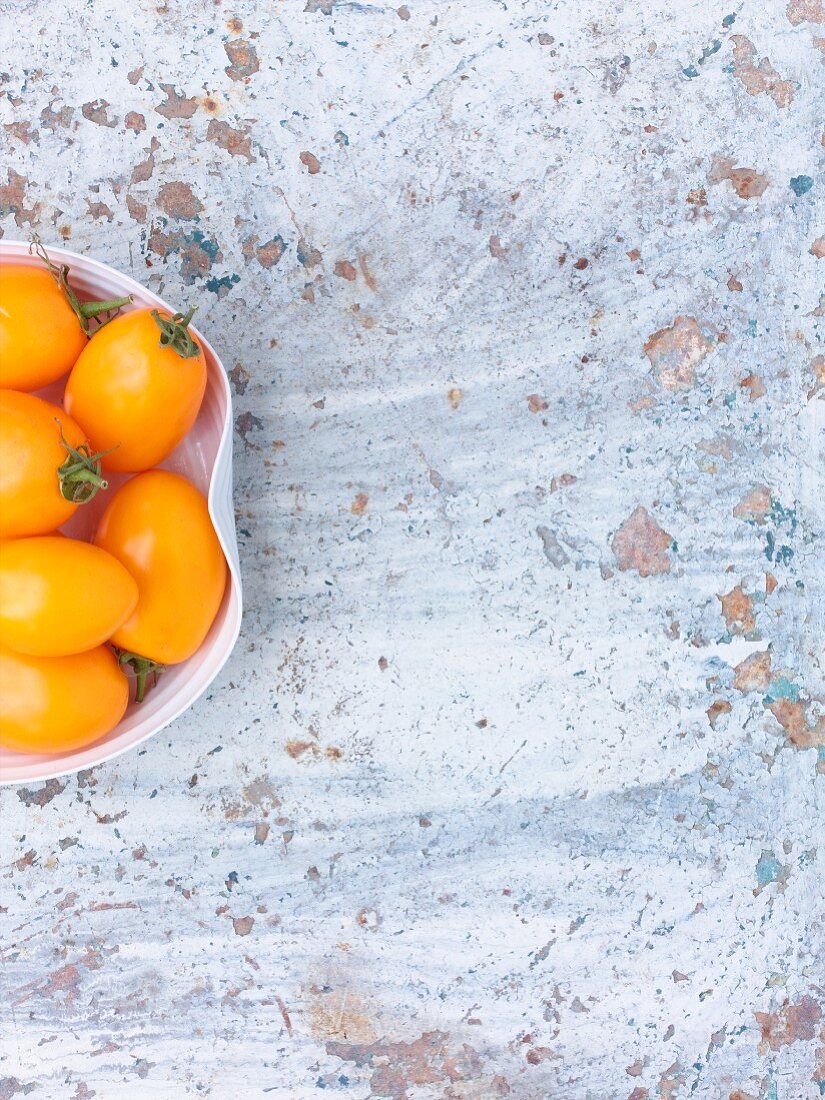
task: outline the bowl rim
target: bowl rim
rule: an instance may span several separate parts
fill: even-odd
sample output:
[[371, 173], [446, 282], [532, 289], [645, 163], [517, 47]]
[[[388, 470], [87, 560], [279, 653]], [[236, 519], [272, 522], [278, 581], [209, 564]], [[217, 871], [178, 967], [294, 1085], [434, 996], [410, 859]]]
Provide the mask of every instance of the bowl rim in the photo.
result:
[[[226, 401], [226, 412], [214, 461], [210, 470], [207, 497], [208, 511], [226, 559], [231, 590], [227, 610], [232, 617], [231, 632], [213, 669], [195, 694], [160, 723], [129, 743], [107, 749], [108, 741], [101, 740], [79, 750], [73, 750], [70, 756], [100, 753], [94, 759], [62, 764], [65, 758], [55, 754], [52, 761], [46, 756], [40, 765], [33, 765], [25, 775], [9, 775], [0, 762], [0, 787], [36, 782], [44, 782], [107, 763], [140, 746], [173, 723], [203, 695], [225, 665], [233, 651], [239, 637], [243, 611], [242, 585], [233, 512], [229, 517], [233, 531], [229, 535], [217, 512], [215, 496], [215, 471], [222, 465], [230, 465], [230, 502], [232, 498], [232, 394], [224, 365], [214, 348], [196, 326], [192, 325], [193, 330], [207, 353], [207, 368], [210, 356], [217, 368], [209, 373], [217, 376]], [[127, 293], [135, 293], [149, 305], [176, 312], [165, 300], [132, 277], [101, 261], [59, 246], [47, 245], [49, 256], [107, 280], [114, 275]], [[30, 241], [2, 239], [0, 243], [0, 265], [21, 260], [36, 267], [38, 260], [30, 251]]]

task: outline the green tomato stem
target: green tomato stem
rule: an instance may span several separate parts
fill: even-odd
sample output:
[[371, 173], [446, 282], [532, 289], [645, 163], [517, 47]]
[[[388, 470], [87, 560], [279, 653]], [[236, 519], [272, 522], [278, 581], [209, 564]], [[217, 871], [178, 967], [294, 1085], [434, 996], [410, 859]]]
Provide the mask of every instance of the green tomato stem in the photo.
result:
[[151, 314], [161, 332], [159, 343], [161, 347], [169, 347], [177, 353], [180, 357], [185, 359], [197, 356], [201, 349], [190, 333], [188, 327], [197, 308], [193, 305], [185, 315], [181, 313], [176, 313], [170, 318], [163, 317], [156, 308]]
[[165, 665], [133, 652], [116, 649], [117, 658], [121, 668], [128, 666], [134, 674], [136, 679], [136, 702], [143, 702], [147, 688], [149, 675], [153, 677], [152, 687], [157, 683], [157, 679], [165, 670]]
[[90, 321], [95, 319], [99, 320], [98, 329], [113, 318], [110, 317], [103, 321], [99, 321], [102, 314], [115, 312], [132, 301], [132, 295], [106, 301], [80, 302], [68, 281], [69, 269], [68, 265], [57, 265], [52, 262], [38, 234], [33, 232], [29, 249], [30, 254], [36, 252], [56, 281], [78, 319], [84, 332], [89, 337], [92, 333]]
[[76, 504], [87, 504], [100, 489], [108, 489], [108, 482], [103, 478], [101, 460], [109, 451], [93, 453], [88, 444], [84, 443], [77, 448], [72, 447], [65, 438], [60, 420], [55, 417], [60, 433], [61, 442], [67, 453], [67, 458], [57, 470], [58, 481], [61, 494], [66, 500]]

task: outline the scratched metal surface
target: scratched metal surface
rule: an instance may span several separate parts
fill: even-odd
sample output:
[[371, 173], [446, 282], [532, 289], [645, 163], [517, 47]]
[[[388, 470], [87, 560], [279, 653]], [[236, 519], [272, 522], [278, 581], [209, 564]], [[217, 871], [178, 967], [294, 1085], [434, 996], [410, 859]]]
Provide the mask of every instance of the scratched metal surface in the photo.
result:
[[825, 1090], [825, 729], [823, 513], [823, 0], [595, 2], [411, 0], [403, 6], [312, 0], [67, 5], [44, 0], [7, 6], [4, 22], [2, 230], [10, 238], [36, 231], [126, 270], [174, 302], [200, 304], [200, 324], [229, 364], [237, 402], [236, 496], [248, 611], [235, 655], [207, 698], [144, 749], [78, 777], [0, 792], [0, 1097], [100, 1097], [469, 1098], [813, 1100]]

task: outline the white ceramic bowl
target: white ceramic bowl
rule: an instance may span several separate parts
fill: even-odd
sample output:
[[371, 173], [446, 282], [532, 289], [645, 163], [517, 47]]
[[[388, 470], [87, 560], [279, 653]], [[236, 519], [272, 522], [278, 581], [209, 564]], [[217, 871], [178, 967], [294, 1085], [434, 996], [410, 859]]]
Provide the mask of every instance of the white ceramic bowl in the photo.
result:
[[[204, 400], [196, 424], [183, 442], [161, 466], [183, 474], [208, 495], [209, 511], [229, 565], [229, 579], [221, 608], [203, 645], [190, 660], [169, 668], [141, 704], [131, 704], [117, 727], [98, 742], [79, 750], [49, 756], [12, 753], [0, 748], [0, 784], [42, 781], [105, 762], [143, 742], [181, 715], [205, 691], [227, 660], [239, 635], [242, 607], [241, 583], [232, 497], [232, 431], [231, 394], [225, 372], [215, 351], [198, 331], [207, 360], [208, 378]], [[157, 306], [173, 311], [188, 308], [189, 302], [178, 303], [174, 308], [127, 276], [99, 262], [66, 250], [47, 246], [53, 261], [70, 265], [70, 283], [84, 300], [103, 300], [132, 294], [134, 301], [130, 308]], [[110, 476], [111, 488], [80, 509], [63, 530], [80, 537], [89, 537], [108, 498], [129, 475]], [[28, 243], [0, 240], [0, 263], [41, 263], [29, 254]], [[38, 394], [61, 405], [65, 378]]]

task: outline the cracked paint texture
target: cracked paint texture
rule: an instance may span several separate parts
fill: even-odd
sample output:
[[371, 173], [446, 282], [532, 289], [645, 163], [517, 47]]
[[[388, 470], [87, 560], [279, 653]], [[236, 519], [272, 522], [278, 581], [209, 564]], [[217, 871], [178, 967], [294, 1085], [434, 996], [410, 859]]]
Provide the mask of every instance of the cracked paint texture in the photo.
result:
[[2, 8], [0, 230], [10, 239], [32, 232], [125, 270], [182, 308], [197, 302], [200, 327], [222, 354], [235, 394], [237, 516], [247, 609], [238, 648], [207, 696], [171, 728], [113, 764], [41, 785], [0, 791], [0, 1098], [265, 1097], [371, 1100], [812, 1100], [825, 1094], [825, 675], [823, 239], [822, 0], [596, 2], [412, 0], [402, 5], [316, 0], [74, 5], [42, 0]]

